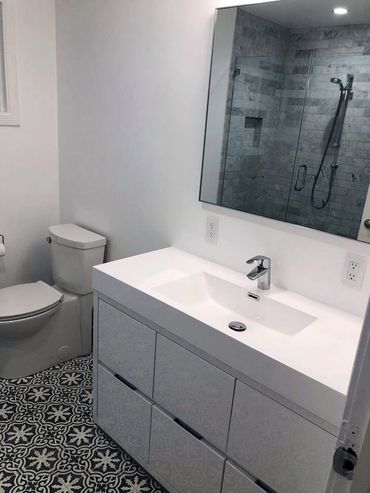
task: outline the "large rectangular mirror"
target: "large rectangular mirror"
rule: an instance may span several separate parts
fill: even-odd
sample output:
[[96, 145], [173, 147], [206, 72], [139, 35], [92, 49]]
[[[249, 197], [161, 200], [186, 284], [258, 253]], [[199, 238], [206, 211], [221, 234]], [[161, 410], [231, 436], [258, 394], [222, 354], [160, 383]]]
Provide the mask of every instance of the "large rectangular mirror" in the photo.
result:
[[221, 9], [217, 11], [212, 61], [200, 200], [206, 202], [308, 227], [349, 238], [370, 242], [370, 10], [367, 0], [351, 1], [348, 14], [336, 15], [333, 1], [309, 0], [281, 0], [276, 2]]

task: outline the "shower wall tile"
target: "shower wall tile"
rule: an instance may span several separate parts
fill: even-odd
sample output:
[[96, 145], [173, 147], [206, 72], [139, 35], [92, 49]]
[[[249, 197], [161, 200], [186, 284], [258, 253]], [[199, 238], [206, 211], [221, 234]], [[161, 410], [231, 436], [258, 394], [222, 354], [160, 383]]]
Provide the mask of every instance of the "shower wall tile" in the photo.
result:
[[[326, 27], [290, 30], [253, 15], [239, 7], [236, 20], [233, 60], [231, 68], [219, 195], [222, 205], [281, 220], [289, 221], [356, 239], [369, 184], [370, 171], [370, 26]], [[326, 196], [331, 164], [334, 160], [338, 163], [331, 201], [325, 209], [318, 210], [311, 207], [311, 191], [338, 102], [339, 90], [329, 82], [333, 76], [346, 80], [348, 72], [354, 74], [354, 96], [348, 108], [340, 151], [330, 150], [317, 193], [318, 200]], [[306, 185], [302, 192], [291, 191], [289, 209], [287, 205], [295, 165], [305, 164], [308, 169]], [[310, 83], [307, 91], [308, 76]]]

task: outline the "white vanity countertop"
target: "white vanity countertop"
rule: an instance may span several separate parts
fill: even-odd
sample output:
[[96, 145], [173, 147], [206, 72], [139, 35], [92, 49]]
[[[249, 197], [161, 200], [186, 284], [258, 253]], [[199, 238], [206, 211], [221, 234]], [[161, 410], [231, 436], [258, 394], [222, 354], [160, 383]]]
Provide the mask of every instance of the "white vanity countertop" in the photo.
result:
[[[293, 292], [277, 289], [273, 285], [269, 291], [259, 292], [256, 282], [249, 281], [245, 275], [171, 247], [101, 265], [94, 268], [93, 285], [95, 289], [148, 319], [249, 377], [335, 426], [339, 426], [362, 326], [361, 318], [332, 307], [311, 300]], [[196, 303], [180, 303], [157, 287], [198, 273], [205, 273], [233, 284], [245, 290], [246, 297], [249, 291], [309, 314], [315, 318], [308, 326], [293, 335], [265, 327], [260, 330], [257, 321], [252, 329], [244, 332], [235, 332], [229, 329], [226, 322], [210, 325], [204, 305], [197, 313]], [[209, 311], [217, 311], [217, 305], [209, 305]], [[139, 293], [147, 295], [145, 303]], [[170, 311], [165, 311], [163, 303], [168, 307]], [[180, 314], [189, 315], [184, 320]]]

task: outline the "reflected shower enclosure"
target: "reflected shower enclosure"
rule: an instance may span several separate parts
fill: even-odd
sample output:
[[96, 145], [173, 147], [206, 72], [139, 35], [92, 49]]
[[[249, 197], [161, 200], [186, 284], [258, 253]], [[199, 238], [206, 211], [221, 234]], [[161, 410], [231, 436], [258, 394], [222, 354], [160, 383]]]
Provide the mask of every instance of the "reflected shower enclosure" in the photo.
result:
[[274, 22], [271, 3], [244, 7], [219, 9], [217, 16], [212, 64], [200, 200], [206, 202], [308, 227], [354, 239], [370, 241], [370, 229], [365, 227], [365, 220], [370, 217], [370, 25], [292, 26], [292, 19], [287, 19], [286, 23]]

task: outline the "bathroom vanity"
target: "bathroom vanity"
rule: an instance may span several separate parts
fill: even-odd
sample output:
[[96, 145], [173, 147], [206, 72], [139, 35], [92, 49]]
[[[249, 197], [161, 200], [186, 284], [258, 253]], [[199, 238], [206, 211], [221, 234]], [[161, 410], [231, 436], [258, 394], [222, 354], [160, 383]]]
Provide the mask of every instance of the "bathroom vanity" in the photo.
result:
[[[168, 248], [94, 267], [93, 279], [95, 292], [94, 409], [96, 423], [171, 492], [244, 493], [325, 493], [355, 354], [361, 329], [361, 319], [290, 292], [273, 288], [266, 292], [259, 291], [244, 275], [173, 248]], [[243, 322], [248, 328], [243, 332], [235, 332], [228, 327], [231, 321]]]

